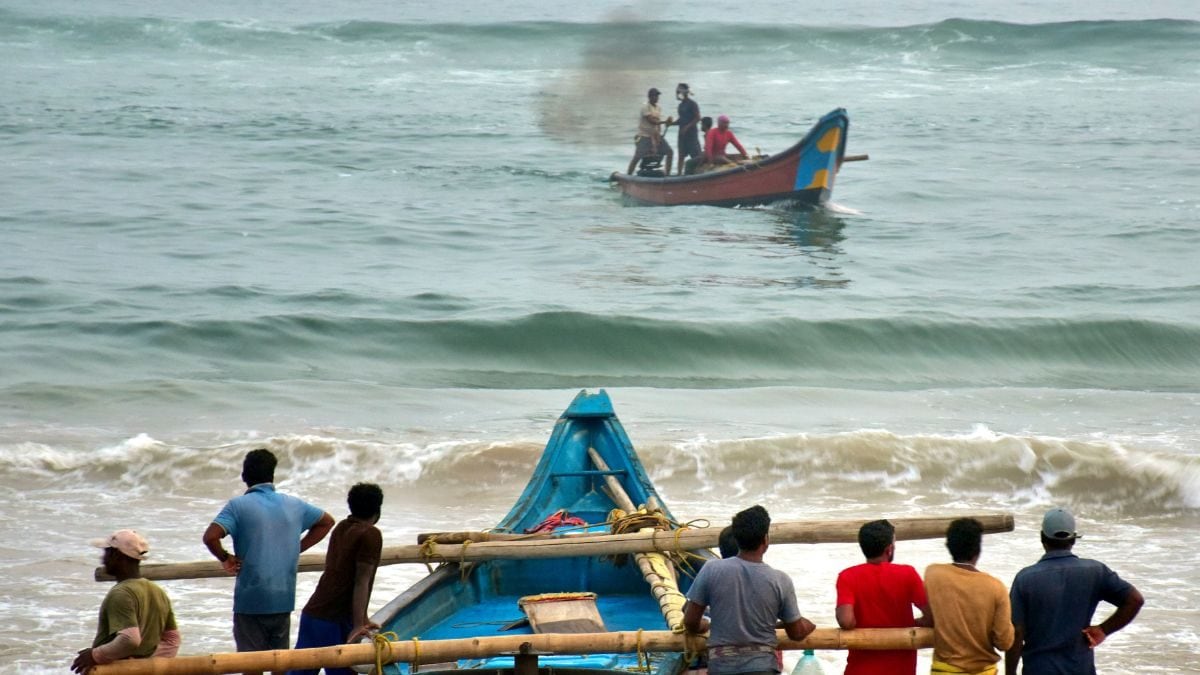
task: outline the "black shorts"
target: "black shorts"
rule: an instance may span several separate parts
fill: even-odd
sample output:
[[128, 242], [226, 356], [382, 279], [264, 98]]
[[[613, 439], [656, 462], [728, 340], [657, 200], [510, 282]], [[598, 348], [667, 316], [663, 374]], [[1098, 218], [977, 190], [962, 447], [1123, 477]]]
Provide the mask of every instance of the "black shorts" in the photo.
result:
[[689, 157], [698, 158], [702, 156], [703, 152], [699, 140], [698, 134], [694, 130], [690, 132], [681, 134], [678, 139], [679, 157]]

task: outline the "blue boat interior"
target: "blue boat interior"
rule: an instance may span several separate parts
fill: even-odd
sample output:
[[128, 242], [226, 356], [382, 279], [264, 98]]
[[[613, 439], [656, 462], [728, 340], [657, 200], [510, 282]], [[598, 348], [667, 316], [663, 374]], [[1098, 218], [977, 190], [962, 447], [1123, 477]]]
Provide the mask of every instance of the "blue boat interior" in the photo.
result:
[[[446, 564], [390, 604], [391, 612], [381, 630], [394, 632], [400, 639], [436, 640], [532, 633], [517, 602], [521, 597], [544, 593], [595, 592], [597, 609], [608, 631], [663, 630], [668, 628], [657, 603], [634, 561], [627, 556], [591, 556], [561, 559], [507, 558], [466, 565], [465, 570], [456, 563]], [[561, 510], [587, 524], [554, 529], [554, 535], [607, 532], [610, 512], [616, 506], [603, 487], [607, 476], [615, 477], [636, 506], [659, 499], [615, 413], [606, 392], [581, 392], [559, 420], [530, 480], [508, 515], [495, 528], [499, 532], [525, 533]], [[546, 655], [538, 660], [543, 669], [627, 670], [639, 672], [636, 654], [603, 654], [595, 655]], [[461, 660], [456, 664], [421, 668], [422, 673], [442, 669], [513, 669], [513, 657]], [[682, 658], [679, 654], [652, 655], [649, 671], [658, 675], [669, 675], [682, 669]], [[588, 455], [588, 448], [596, 449], [608, 469], [599, 469]], [[385, 669], [389, 673], [409, 673], [410, 664], [394, 664]], [[681, 573], [680, 588], [685, 592], [691, 579]]]

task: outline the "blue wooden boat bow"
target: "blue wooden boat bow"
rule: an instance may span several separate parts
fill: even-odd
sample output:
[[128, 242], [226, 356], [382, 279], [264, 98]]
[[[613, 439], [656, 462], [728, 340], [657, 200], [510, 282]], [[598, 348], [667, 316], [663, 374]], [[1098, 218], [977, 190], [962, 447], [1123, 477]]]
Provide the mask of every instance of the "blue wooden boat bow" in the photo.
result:
[[[532, 633], [519, 604], [522, 597], [554, 593], [593, 593], [595, 608], [607, 631], [669, 630], [659, 605], [637, 564], [610, 556], [594, 555], [568, 558], [537, 559], [507, 558], [465, 564], [447, 563], [390, 602], [372, 618], [386, 631], [402, 639], [434, 640]], [[580, 392], [557, 421], [550, 438], [526, 486], [507, 515], [493, 529], [502, 532], [521, 533], [533, 530], [549, 517], [562, 512], [585, 523], [556, 530], [597, 534], [610, 532], [610, 514], [621, 505], [607, 483], [614, 480], [633, 505], [653, 504], [666, 520], [674, 520], [659, 497], [616, 414], [607, 392]], [[684, 668], [682, 653], [647, 654], [649, 671], [639, 669], [638, 654], [545, 655], [539, 658], [540, 666], [561, 670], [649, 672], [655, 675], [674, 675]], [[514, 656], [499, 656], [420, 668], [425, 673], [443, 669], [505, 671], [514, 669]], [[384, 668], [387, 673], [408, 673], [411, 665], [401, 662]], [[680, 589], [685, 593], [691, 578], [679, 574]], [[710, 558], [712, 553], [704, 549], [694, 554]]]

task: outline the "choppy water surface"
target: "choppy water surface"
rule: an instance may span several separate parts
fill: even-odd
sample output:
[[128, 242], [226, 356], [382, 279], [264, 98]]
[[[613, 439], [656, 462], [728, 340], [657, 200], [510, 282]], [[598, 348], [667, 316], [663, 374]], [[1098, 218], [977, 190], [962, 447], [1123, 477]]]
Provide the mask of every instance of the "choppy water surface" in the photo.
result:
[[[681, 13], [636, 5], [319, 4], [257, 9], [231, 4], [8, 3], [0, 14], [0, 423], [1, 558], [0, 613], [11, 628], [0, 662], [15, 672], [61, 672], [89, 637], [103, 587], [88, 580], [97, 557], [83, 542], [120, 526], [147, 531], [161, 562], [203, 559], [199, 535], [225, 499], [236, 493], [239, 457], [260, 444], [280, 453], [282, 487], [342, 515], [345, 487], [361, 479], [380, 481], [388, 495], [382, 525], [389, 543], [406, 543], [418, 531], [494, 524], [519, 492], [555, 418], [579, 387], [605, 387], [676, 515], [723, 520], [738, 506], [762, 501], [779, 518], [1013, 511], [1019, 530], [987, 539], [982, 566], [1006, 581], [1037, 557], [1036, 520], [1048, 505], [1070, 504], [1081, 517], [1081, 554], [1106, 560], [1147, 595], [1139, 621], [1103, 646], [1104, 672], [1195, 672], [1200, 578], [1184, 561], [1200, 541], [1200, 276], [1197, 266], [1200, 169], [1200, 17], [1190, 3], [990, 3], [848, 4], [839, 16], [770, 1], [727, 14], [699, 7]], [[816, 211], [628, 208], [606, 185], [607, 174], [626, 165], [637, 107], [649, 85], [668, 91], [676, 81], [690, 82], [705, 114], [729, 113], [745, 146], [782, 150], [832, 107], [850, 111], [850, 150], [872, 158], [843, 168], [830, 207]], [[835, 573], [859, 558], [852, 546], [773, 548], [770, 561], [798, 576], [802, 609], [820, 625], [831, 625]], [[229, 650], [229, 582], [170, 581], [190, 653]], [[383, 569], [373, 608], [420, 577], [421, 568]], [[938, 541], [905, 543], [898, 557], [921, 568], [945, 557]], [[840, 655], [824, 654], [829, 672], [840, 672]]]

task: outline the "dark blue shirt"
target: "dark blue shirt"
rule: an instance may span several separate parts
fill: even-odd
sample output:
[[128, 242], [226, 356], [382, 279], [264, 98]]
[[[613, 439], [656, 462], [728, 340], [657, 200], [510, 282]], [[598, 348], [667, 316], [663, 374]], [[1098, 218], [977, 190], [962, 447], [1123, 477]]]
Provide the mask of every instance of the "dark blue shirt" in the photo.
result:
[[[689, 97], [679, 103], [677, 113], [677, 122], [678, 126], [681, 130], [694, 120], [698, 120], [700, 111], [697, 103]], [[699, 124], [697, 123], [686, 133], [699, 135]]]
[[1015, 577], [1010, 592], [1013, 625], [1024, 629], [1024, 643], [1022, 654], [1024, 675], [1095, 675], [1094, 654], [1082, 632], [1091, 622], [1100, 600], [1119, 606], [1133, 587], [1105, 565], [1095, 560], [1081, 559], [1069, 551], [1048, 551], [1037, 563], [1022, 570]]

